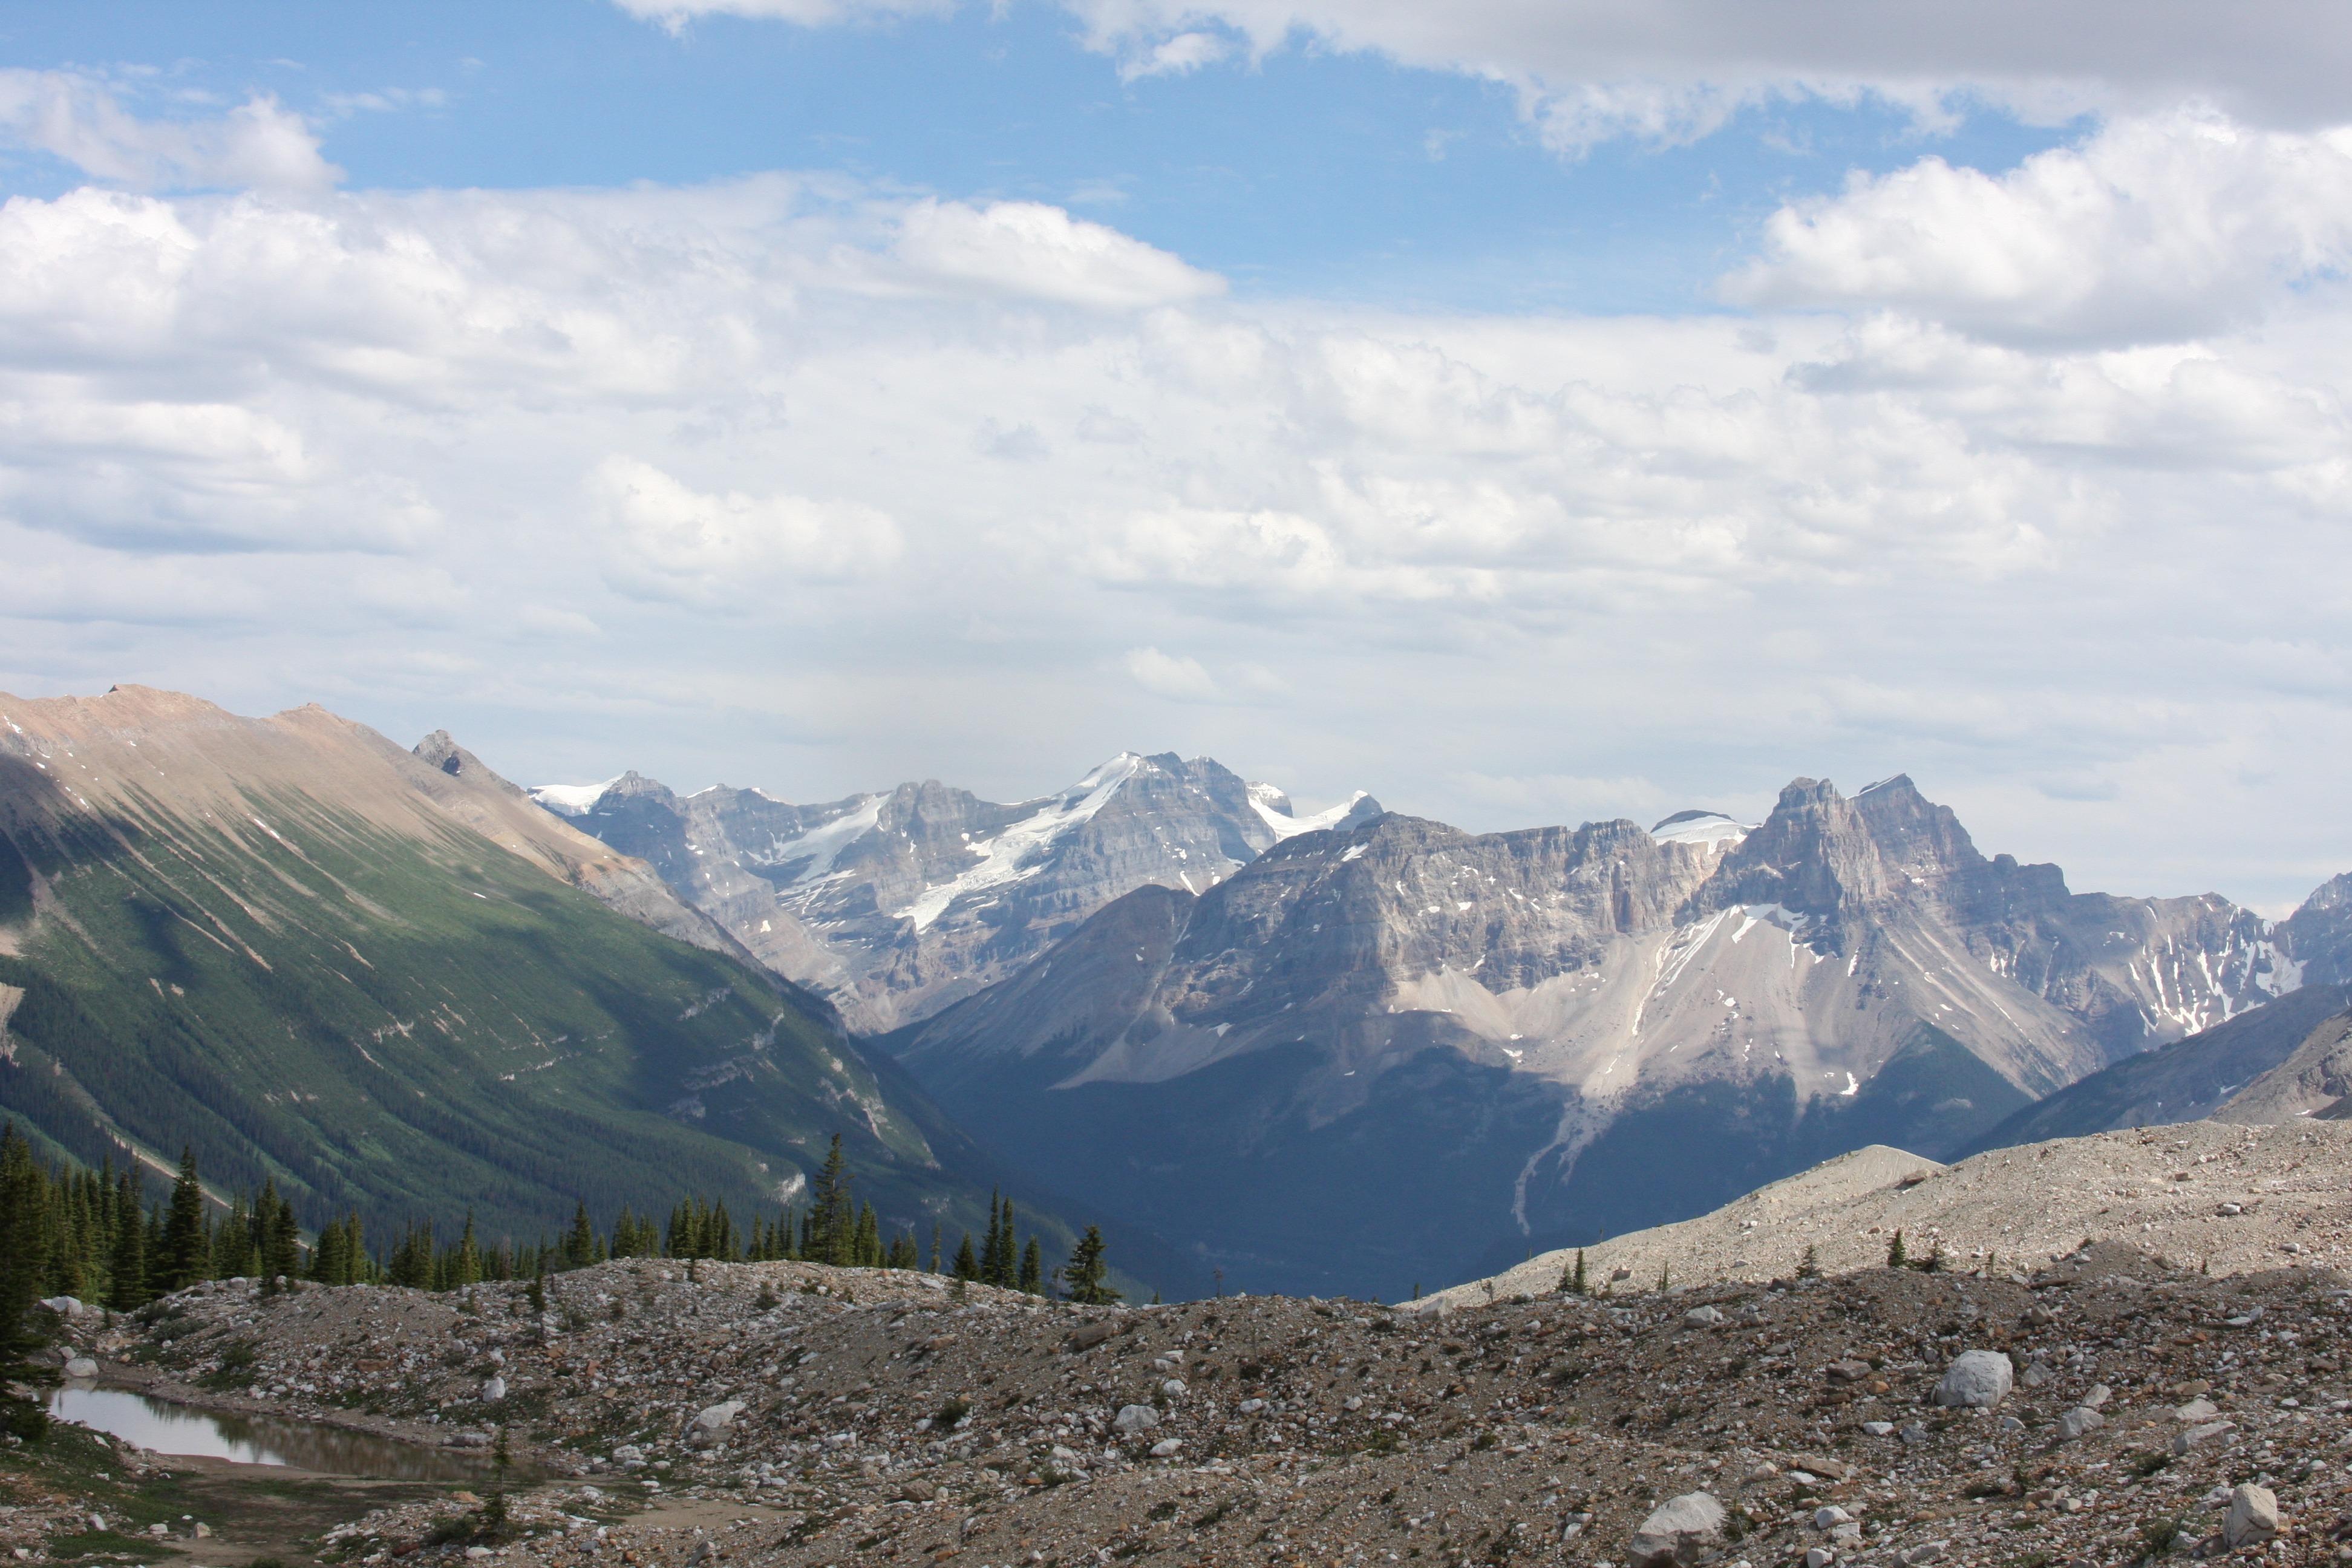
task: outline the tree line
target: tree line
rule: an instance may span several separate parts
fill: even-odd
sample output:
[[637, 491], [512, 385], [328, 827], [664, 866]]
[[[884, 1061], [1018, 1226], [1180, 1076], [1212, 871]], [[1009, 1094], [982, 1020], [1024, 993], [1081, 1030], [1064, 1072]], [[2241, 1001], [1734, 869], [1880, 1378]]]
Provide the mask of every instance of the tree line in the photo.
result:
[[[521, 1244], [480, 1238], [469, 1213], [451, 1239], [429, 1219], [407, 1223], [385, 1247], [373, 1247], [357, 1211], [326, 1223], [306, 1242], [290, 1201], [268, 1180], [257, 1192], [233, 1194], [223, 1215], [213, 1218], [192, 1152], [185, 1152], [170, 1191], [150, 1203], [139, 1168], [43, 1166], [11, 1122], [0, 1135], [0, 1271], [29, 1291], [23, 1302], [66, 1295], [121, 1312], [207, 1279], [256, 1278], [270, 1292], [284, 1279], [338, 1285], [371, 1283], [438, 1290], [540, 1276], [625, 1258], [817, 1262], [845, 1267], [920, 1268], [923, 1250], [912, 1227], [898, 1227], [887, 1238], [873, 1204], [857, 1202], [838, 1134], [810, 1187], [810, 1202], [739, 1224], [722, 1200], [682, 1199], [663, 1222], [624, 1206], [608, 1231], [598, 1228], [583, 1201], [566, 1232]], [[1090, 1226], [1064, 1267], [1048, 1272], [1038, 1236], [1021, 1241], [1011, 1198], [992, 1193], [986, 1235], [978, 1247], [967, 1230], [947, 1269], [957, 1279], [1042, 1295], [1058, 1284], [1076, 1301], [1111, 1302], [1100, 1232]], [[930, 1269], [941, 1272], [943, 1228], [934, 1223], [929, 1247]]]

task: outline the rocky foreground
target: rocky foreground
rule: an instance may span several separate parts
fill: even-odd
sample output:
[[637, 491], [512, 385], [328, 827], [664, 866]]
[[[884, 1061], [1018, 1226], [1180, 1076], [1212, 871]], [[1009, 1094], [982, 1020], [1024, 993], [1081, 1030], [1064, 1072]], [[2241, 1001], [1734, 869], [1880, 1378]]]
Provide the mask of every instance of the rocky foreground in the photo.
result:
[[1144, 1309], [1077, 1309], [922, 1275], [778, 1264], [614, 1263], [550, 1279], [542, 1313], [518, 1285], [433, 1296], [403, 1289], [197, 1288], [110, 1329], [93, 1315], [67, 1325], [104, 1377], [213, 1405], [340, 1422], [478, 1449], [505, 1424], [519, 1464], [551, 1479], [516, 1487], [506, 1536], [483, 1532], [487, 1485], [379, 1510], [320, 1534], [320, 1560], [374, 1564], [425, 1553], [549, 1564], [706, 1563], [1794, 1563], [1853, 1564], [2126, 1563], [2170, 1551], [2306, 1562], [2352, 1556], [2352, 1433], [2341, 1342], [2352, 1297], [2333, 1269], [2294, 1266], [2228, 1279], [2191, 1273], [2112, 1241], [2009, 1279], [1887, 1269], [1584, 1299], [1548, 1292], [1417, 1313], [1346, 1300], [1231, 1298]]

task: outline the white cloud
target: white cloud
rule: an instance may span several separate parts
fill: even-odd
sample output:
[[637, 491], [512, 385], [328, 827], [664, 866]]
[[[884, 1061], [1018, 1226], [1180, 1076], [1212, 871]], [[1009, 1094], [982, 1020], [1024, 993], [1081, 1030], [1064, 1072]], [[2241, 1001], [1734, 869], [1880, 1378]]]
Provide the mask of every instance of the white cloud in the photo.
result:
[[[2352, 16], [2323, 0], [2275, 0], [2226, 7], [2189, 0], [1984, 0], [1968, 6], [1888, 5], [1878, 0], [1808, 0], [1762, 6], [1747, 0], [1688, 0], [1673, 5], [1612, 0], [1562, 5], [1556, 0], [1472, 0], [1440, 6], [1384, 0], [1063, 0], [1095, 47], [1119, 58], [1128, 76], [1204, 64], [1227, 31], [1259, 57], [1300, 38], [1321, 47], [1379, 53], [1412, 66], [1467, 73], [1514, 86], [1546, 138], [1567, 152], [1626, 134], [1670, 143], [1706, 135], [1742, 106], [1781, 97], [1851, 101], [1866, 95], [1906, 110], [1933, 130], [1972, 103], [1994, 102], [2040, 124], [2061, 124], [2084, 112], [2130, 112], [2200, 98], [2244, 121], [2307, 129], [2352, 121]], [[905, 0], [616, 0], [625, 10], [677, 29], [695, 16], [723, 14], [816, 25], [902, 13]]]
[[142, 119], [124, 110], [107, 85], [75, 72], [0, 68], [0, 139], [58, 157], [100, 181], [139, 189], [251, 188], [309, 194], [328, 189], [341, 177], [341, 171], [324, 161], [316, 136], [303, 120], [262, 95], [215, 119], [182, 121]]
[[[1974, 196], [2106, 268], [2060, 316], [2024, 324], [1914, 258], [1902, 290], [1789, 293], [1803, 313], [1678, 319], [1412, 314], [1225, 297], [1181, 258], [1048, 208], [925, 203], [843, 181], [777, 176], [693, 189], [159, 197], [89, 189], [0, 210], [0, 688], [48, 691], [145, 679], [265, 709], [317, 698], [402, 735], [446, 723], [516, 773], [597, 777], [629, 764], [688, 786], [720, 776], [808, 799], [927, 775], [1023, 797], [1125, 744], [1300, 761], [1280, 783], [1308, 797], [1371, 786], [1392, 807], [1485, 826], [1753, 798], [1799, 772], [1854, 783], [1906, 768], [1959, 806], [1986, 846], [2067, 862], [2077, 885], [2285, 897], [2352, 862], [2327, 786], [2352, 752], [2341, 584], [2352, 571], [2352, 308], [2326, 279], [2263, 285], [2259, 317], [2219, 313], [2193, 339], [2120, 347], [2086, 325], [2189, 310], [2080, 236], [2105, 231], [2033, 177]], [[2332, 155], [2329, 139], [2230, 128], [2262, 151], [2234, 185], [2179, 143], [2195, 127], [2151, 117], [2070, 153], [2130, 206], [2203, 189], [2224, 215]], [[2314, 202], [2240, 224], [2203, 278], [2273, 276], [2285, 232], [2327, 233]], [[1894, 234], [1895, 186], [1866, 185], [1843, 225]], [[1790, 241], [1753, 278], [1843, 277]], [[2206, 170], [2142, 187], [2116, 170]]]
[[611, 525], [612, 563], [608, 579], [616, 591], [631, 598], [665, 599], [695, 605], [752, 605], [794, 585], [836, 584], [877, 572], [896, 560], [901, 548], [898, 529], [887, 513], [856, 503], [817, 501], [792, 494], [699, 493], [646, 462], [614, 456], [597, 465], [585, 480], [589, 495]]
[[1217, 683], [1200, 661], [1190, 658], [1166, 655], [1155, 647], [1129, 649], [1123, 661], [1124, 668], [1139, 685], [1153, 694], [1177, 701], [1215, 701], [1222, 696]]
[[1767, 225], [1765, 255], [1725, 281], [1727, 298], [1757, 308], [1890, 309], [1937, 321], [1973, 334], [2012, 342], [2113, 343], [2183, 342], [2252, 323], [2301, 287], [2342, 276], [2352, 260], [2352, 130], [2310, 135], [2252, 131], [2208, 112], [2183, 111], [2111, 123], [2081, 145], [2044, 152], [1999, 177], [1931, 157], [1882, 177], [1855, 176], [1843, 193], [1783, 207]]
[[1072, 217], [1061, 208], [1028, 202], [998, 202], [983, 207], [926, 199], [912, 205], [899, 216], [896, 255], [917, 272], [991, 293], [1111, 310], [1131, 310], [1209, 297], [1223, 291], [1223, 280], [1103, 225]]
[[1152, 76], [1181, 75], [1227, 58], [1234, 50], [1228, 40], [1218, 34], [1203, 31], [1187, 31], [1152, 41], [1121, 66], [1121, 79], [1131, 81]]

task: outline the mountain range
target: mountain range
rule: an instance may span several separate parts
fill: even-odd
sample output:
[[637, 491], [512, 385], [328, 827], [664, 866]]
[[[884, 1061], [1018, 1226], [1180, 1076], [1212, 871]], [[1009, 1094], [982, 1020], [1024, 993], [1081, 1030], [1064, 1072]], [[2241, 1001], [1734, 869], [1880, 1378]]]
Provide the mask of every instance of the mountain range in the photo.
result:
[[[799, 1198], [839, 1132], [862, 1199], [874, 1201], [888, 1229], [983, 1230], [992, 1186], [1006, 1186], [1058, 1257], [1073, 1232], [1053, 1200], [960, 1131], [889, 1058], [860, 1049], [824, 1003], [770, 972], [646, 867], [551, 816], [442, 733], [410, 750], [315, 706], [253, 720], [170, 692], [121, 686], [98, 698], [28, 700], [0, 693], [0, 1107], [49, 1154], [172, 1170], [185, 1146], [220, 1193], [276, 1182], [309, 1226], [358, 1209], [376, 1237], [410, 1220], [475, 1218], [486, 1237], [541, 1235], [585, 1201], [602, 1226], [624, 1205], [657, 1215], [688, 1194], [728, 1202], [740, 1217]], [[1120, 1260], [1179, 1291], [1195, 1278], [1185, 1264], [1131, 1234]]]

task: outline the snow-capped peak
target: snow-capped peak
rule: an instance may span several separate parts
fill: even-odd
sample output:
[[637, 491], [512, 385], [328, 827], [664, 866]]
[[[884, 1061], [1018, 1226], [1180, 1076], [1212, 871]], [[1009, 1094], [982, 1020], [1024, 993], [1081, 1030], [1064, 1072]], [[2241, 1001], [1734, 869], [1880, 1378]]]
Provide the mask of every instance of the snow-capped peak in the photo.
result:
[[554, 814], [565, 816], [584, 816], [624, 775], [616, 775], [600, 783], [589, 784], [558, 784], [533, 786], [526, 792], [537, 804]]
[[1688, 843], [1726, 849], [1742, 841], [1750, 828], [1728, 816], [1716, 812], [1694, 809], [1679, 812], [1662, 820], [1650, 829], [1651, 836], [1661, 843]]
[[1369, 797], [1369, 792], [1358, 790], [1338, 804], [1304, 818], [1293, 816], [1287, 795], [1273, 786], [1252, 783], [1249, 786], [1250, 804], [1278, 841], [1307, 833], [1328, 829], [1344, 823]]
[[1037, 868], [1029, 863], [1035, 852], [1092, 818], [1121, 786], [1149, 764], [1141, 754], [1125, 751], [1095, 769], [1035, 813], [1003, 829], [994, 837], [971, 846], [971, 852], [982, 857], [981, 863], [949, 881], [929, 888], [897, 915], [912, 921], [918, 931], [929, 928], [959, 897], [1024, 879]]

